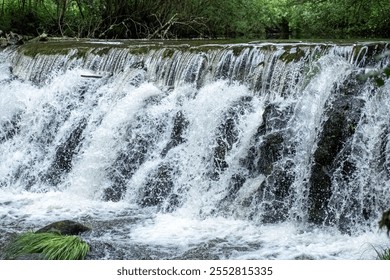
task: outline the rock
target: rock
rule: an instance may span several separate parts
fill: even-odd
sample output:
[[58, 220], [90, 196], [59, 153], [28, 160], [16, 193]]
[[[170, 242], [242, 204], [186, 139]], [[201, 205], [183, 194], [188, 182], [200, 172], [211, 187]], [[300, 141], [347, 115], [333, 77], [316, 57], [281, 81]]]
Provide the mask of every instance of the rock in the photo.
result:
[[186, 140], [183, 135], [189, 124], [188, 120], [185, 117], [182, 111], [178, 111], [175, 116], [173, 122], [173, 126], [171, 134], [171, 139], [161, 153], [161, 156], [164, 157], [166, 156], [169, 150], [185, 142]]
[[379, 223], [379, 228], [381, 229], [385, 226], [387, 229], [387, 234], [389, 237], [390, 231], [390, 209], [388, 210], [387, 211], [383, 213], [382, 217]]
[[18, 256], [15, 258], [13, 259], [16, 260], [46, 260], [46, 259], [42, 254], [34, 253], [32, 254], [26, 254]]
[[199, 244], [183, 253], [183, 254], [179, 256], [174, 258], [174, 259], [181, 260], [219, 260], [220, 258], [219, 256], [212, 252], [217, 250], [216, 247], [222, 243], [223, 243], [223, 240], [217, 239], [214, 240], [211, 240], [204, 243]]
[[133, 131], [134, 127], [130, 126], [128, 130], [129, 139], [124, 140], [128, 143], [124, 149], [120, 151], [113, 165], [108, 170], [108, 178], [112, 181], [112, 185], [104, 190], [103, 197], [104, 201], [110, 201], [117, 202], [121, 200], [126, 193], [128, 181], [133, 175], [139, 167], [146, 159], [150, 147], [153, 143], [153, 140], [150, 135], [144, 134], [137, 134], [134, 136], [130, 136], [136, 133]]
[[63, 220], [61, 221], [55, 222], [48, 225], [36, 231], [35, 233], [52, 232], [58, 233], [64, 235], [77, 235], [83, 232], [89, 231], [92, 229], [79, 223], [74, 221], [68, 220]]
[[262, 122], [252, 140], [250, 141], [253, 143], [248, 152], [247, 156], [241, 160], [241, 164], [248, 169], [251, 174], [257, 175], [260, 174], [267, 175], [272, 174], [273, 166], [283, 155], [286, 152], [284, 148], [285, 144], [285, 140], [283, 134], [285, 133], [287, 124], [293, 113], [293, 107], [281, 108], [276, 104], [270, 103], [265, 108], [262, 118]]
[[351, 138], [355, 132], [355, 128], [360, 120], [362, 108], [365, 102], [355, 97], [361, 87], [356, 77], [353, 76], [346, 79], [346, 81], [335, 93], [336, 97], [330, 105], [326, 113], [326, 120], [323, 125], [320, 133], [316, 150], [313, 155], [314, 162], [311, 169], [311, 174], [309, 180], [309, 192], [308, 196], [309, 202], [309, 221], [316, 224], [331, 223], [333, 218], [329, 216], [328, 204], [329, 200], [332, 195], [332, 180], [334, 171], [342, 164], [342, 153], [349, 144]]
[[258, 161], [257, 167], [261, 174], [268, 175], [272, 173], [274, 167], [274, 163], [278, 161], [282, 156], [284, 140], [282, 132], [274, 132], [276, 133], [271, 133], [267, 135], [263, 138], [263, 141], [259, 147], [259, 152], [261, 156]]
[[[142, 207], [155, 206], [161, 205], [172, 193], [174, 185], [172, 177], [172, 173], [175, 171], [167, 164], [163, 164], [156, 169], [156, 173], [151, 176], [147, 181], [145, 185], [140, 194], [141, 200], [140, 198], [139, 203]], [[175, 203], [175, 199], [173, 197], [172, 201], [168, 201], [171, 203]], [[171, 205], [172, 208], [176, 205]]]
[[53, 185], [58, 185], [61, 181], [61, 177], [66, 174], [71, 170], [72, 166], [72, 161], [74, 157], [78, 152], [78, 149], [82, 140], [82, 134], [87, 124], [86, 120], [82, 120], [79, 124], [70, 134], [67, 139], [56, 148], [56, 153], [52, 164], [49, 168], [43, 179], [44, 182]]
[[219, 180], [219, 175], [225, 171], [229, 166], [226, 160], [228, 154], [237, 142], [239, 138], [239, 130], [237, 126], [240, 120], [240, 118], [250, 106], [252, 98], [248, 96], [243, 96], [239, 101], [235, 102], [229, 110], [225, 114], [223, 118], [223, 122], [220, 123], [217, 129], [216, 137], [215, 142], [215, 146], [213, 149], [213, 163], [211, 175], [211, 179], [215, 180]]
[[[288, 122], [293, 114], [293, 106], [281, 107], [279, 103], [270, 103], [265, 106], [262, 117], [262, 121], [258, 128], [256, 133], [251, 140], [251, 145], [246, 156], [240, 160], [240, 164], [247, 169], [250, 176], [254, 178], [263, 175], [265, 179], [260, 181], [257, 188], [245, 200], [245, 207], [252, 205], [256, 205], [249, 216], [253, 217], [257, 217], [261, 216], [261, 221], [265, 223], [272, 223], [284, 220], [288, 215], [288, 210], [290, 206], [287, 202], [290, 194], [290, 186], [294, 180], [293, 173], [289, 172], [293, 166], [293, 162], [284, 159], [293, 153], [293, 146], [289, 141]], [[235, 192], [245, 181], [240, 179], [233, 189]]]

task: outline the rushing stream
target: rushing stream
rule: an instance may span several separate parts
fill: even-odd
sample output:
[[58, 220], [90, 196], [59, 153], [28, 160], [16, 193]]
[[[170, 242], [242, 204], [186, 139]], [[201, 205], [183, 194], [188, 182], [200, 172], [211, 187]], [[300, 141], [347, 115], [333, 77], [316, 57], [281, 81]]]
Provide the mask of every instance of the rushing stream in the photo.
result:
[[390, 239], [377, 226], [382, 213], [390, 207], [390, 81], [380, 85], [364, 75], [389, 64], [390, 59], [384, 54], [388, 48], [385, 43], [364, 43], [343, 45], [298, 43], [280, 44], [263, 43], [190, 45], [149, 42], [128, 45], [123, 42], [97, 42], [39, 43], [3, 50], [0, 56], [0, 245], [5, 243], [12, 233], [35, 229], [57, 220], [72, 219], [90, 225], [94, 230], [81, 236], [93, 246], [90, 259], [376, 259], [376, 251], [390, 246]]

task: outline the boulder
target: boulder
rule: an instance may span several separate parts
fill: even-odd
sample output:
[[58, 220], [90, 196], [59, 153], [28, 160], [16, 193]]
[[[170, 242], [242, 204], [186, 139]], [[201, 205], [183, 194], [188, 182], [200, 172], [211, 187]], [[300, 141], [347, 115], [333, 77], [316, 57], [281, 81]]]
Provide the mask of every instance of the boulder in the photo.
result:
[[138, 202], [142, 207], [156, 206], [161, 205], [164, 201], [168, 200], [170, 207], [174, 207], [174, 204], [179, 202], [174, 198], [172, 191], [174, 186], [173, 177], [174, 170], [167, 164], [161, 164], [158, 168], [154, 174], [150, 176], [147, 181], [144, 188], [140, 191], [140, 198]]
[[89, 231], [92, 229], [80, 223], [74, 221], [68, 220], [63, 220], [61, 221], [55, 222], [48, 225], [36, 231], [35, 233], [52, 232], [58, 233], [64, 235], [77, 235], [84, 232]]
[[[332, 182], [333, 174], [338, 167], [342, 165], [344, 159], [342, 155], [343, 151], [346, 150], [355, 132], [355, 129], [360, 119], [364, 101], [356, 97], [361, 87], [359, 80], [355, 76], [351, 75], [341, 87], [335, 89], [335, 98], [331, 100], [332, 104], [327, 104], [327, 109], [325, 115], [325, 119], [318, 137], [317, 147], [313, 155], [313, 163], [309, 180], [309, 191], [308, 195], [309, 205], [309, 221], [319, 225], [325, 223], [331, 224], [333, 219], [329, 214], [328, 204], [332, 194]], [[353, 167], [349, 167], [350, 171], [353, 172]]]

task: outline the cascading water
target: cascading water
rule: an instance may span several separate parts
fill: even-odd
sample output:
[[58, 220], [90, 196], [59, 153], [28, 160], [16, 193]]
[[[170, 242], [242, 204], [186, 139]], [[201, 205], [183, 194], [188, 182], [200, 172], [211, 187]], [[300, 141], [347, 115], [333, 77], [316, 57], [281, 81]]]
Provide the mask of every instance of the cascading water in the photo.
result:
[[361, 78], [363, 73], [385, 67], [389, 62], [388, 57], [374, 58], [386, 51], [387, 45], [381, 43], [337, 46], [332, 44], [263, 44], [257, 43], [233, 45], [167, 45], [141, 42], [131, 45], [120, 42], [44, 43], [5, 50], [0, 53], [0, 205], [2, 243], [13, 233], [40, 227], [46, 223], [62, 219], [73, 219], [92, 225], [93, 231], [82, 236], [96, 248], [90, 258], [122, 259], [149, 258], [208, 259], [212, 258], [247, 259], [369, 259], [377, 257], [372, 247], [386, 247], [389, 243], [385, 233], [378, 232], [378, 221], [382, 212], [390, 206], [389, 138], [390, 83], [379, 86], [370, 79]]

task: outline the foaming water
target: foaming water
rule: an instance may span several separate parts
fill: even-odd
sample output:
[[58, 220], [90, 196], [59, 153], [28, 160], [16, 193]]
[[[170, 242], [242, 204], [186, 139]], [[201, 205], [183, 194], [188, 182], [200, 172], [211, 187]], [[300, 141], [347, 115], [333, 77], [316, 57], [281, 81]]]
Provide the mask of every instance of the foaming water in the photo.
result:
[[390, 85], [387, 80], [381, 88], [369, 79], [361, 79], [359, 75], [388, 63], [387, 57], [379, 61], [367, 56], [373, 46], [251, 44], [234, 46], [213, 45], [200, 47], [155, 47], [137, 52], [120, 44], [111, 44], [108, 50], [100, 46], [81, 55], [76, 47], [66, 54], [29, 56], [20, 51], [8, 50], [0, 53], [0, 222], [5, 234], [38, 228], [54, 220], [69, 219], [82, 221], [94, 229], [82, 236], [97, 249], [91, 258], [114, 259], [152, 258], [289, 259], [372, 259], [376, 257], [375, 249], [387, 247], [389, 242], [384, 232], [378, 232], [377, 224], [382, 212], [389, 204], [388, 139], [390, 123], [388, 112]]
[[211, 253], [225, 259], [345, 259], [357, 260], [362, 259], [375, 259], [377, 255], [375, 250], [380, 250], [390, 242], [384, 233], [372, 232], [362, 232], [352, 236], [343, 234], [333, 228], [317, 228], [289, 222], [271, 225], [256, 226], [252, 223], [247, 221], [221, 217], [209, 218], [202, 220], [179, 216], [172, 214], [160, 214], [153, 220], [137, 226], [130, 234], [132, 240], [139, 244], [151, 244], [155, 246], [169, 246], [177, 251], [186, 251], [196, 247], [200, 244], [205, 245]]

